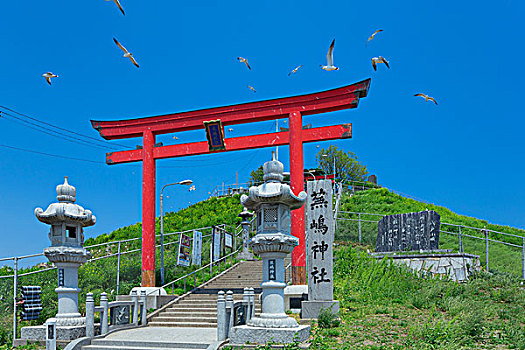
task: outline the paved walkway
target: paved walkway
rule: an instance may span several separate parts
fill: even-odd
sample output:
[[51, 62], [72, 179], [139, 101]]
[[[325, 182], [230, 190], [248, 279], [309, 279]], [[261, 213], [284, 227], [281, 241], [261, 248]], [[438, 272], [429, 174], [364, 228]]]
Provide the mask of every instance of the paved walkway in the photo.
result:
[[201, 328], [179, 327], [144, 327], [140, 328], [120, 331], [108, 335], [104, 339], [115, 341], [152, 341], [176, 343], [194, 343], [198, 344], [207, 343], [211, 344], [217, 341], [217, 328]]

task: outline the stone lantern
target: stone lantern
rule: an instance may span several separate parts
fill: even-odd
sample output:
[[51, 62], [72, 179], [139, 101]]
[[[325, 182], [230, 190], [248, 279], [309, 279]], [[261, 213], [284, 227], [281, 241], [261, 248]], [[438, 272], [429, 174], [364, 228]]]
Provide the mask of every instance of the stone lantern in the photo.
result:
[[242, 251], [238, 257], [240, 259], [253, 260], [253, 254], [249, 250], [249, 245], [248, 247], [249, 240], [249, 236], [251, 224], [250, 219], [255, 215], [244, 207], [243, 211], [237, 216], [243, 220], [241, 221], [243, 242]]
[[230, 334], [230, 342], [234, 344], [243, 344], [247, 342], [265, 343], [272, 341], [279, 343], [288, 343], [305, 340], [309, 337], [310, 326], [300, 326], [295, 319], [287, 316], [284, 309], [284, 289], [286, 285], [284, 281], [284, 259], [298, 244], [298, 239], [290, 234], [291, 210], [300, 208], [306, 202], [306, 193], [303, 191], [296, 197], [289, 186], [281, 183], [283, 179], [283, 164], [273, 157], [272, 161], [267, 162], [263, 165], [264, 177], [263, 185], [249, 188], [249, 195], [241, 196], [241, 204], [248, 209], [256, 211], [257, 221], [257, 233], [252, 239], [249, 244], [255, 254], [263, 258], [262, 307], [262, 313], [257, 317], [251, 318], [247, 325], [233, 327]]
[[58, 295], [58, 312], [55, 318], [57, 328], [61, 326], [81, 326], [85, 325], [85, 319], [78, 311], [78, 295], [80, 291], [78, 287], [78, 268], [90, 258], [90, 252], [83, 247], [84, 239], [83, 228], [94, 225], [97, 219], [90, 211], [75, 203], [76, 197], [76, 188], [68, 184], [66, 176], [64, 184], [56, 186], [58, 203], [53, 203], [44, 211], [40, 208], [35, 208], [35, 214], [38, 220], [51, 226], [49, 237], [51, 241], [51, 246], [44, 249], [44, 254], [57, 268], [58, 286], [55, 290]]

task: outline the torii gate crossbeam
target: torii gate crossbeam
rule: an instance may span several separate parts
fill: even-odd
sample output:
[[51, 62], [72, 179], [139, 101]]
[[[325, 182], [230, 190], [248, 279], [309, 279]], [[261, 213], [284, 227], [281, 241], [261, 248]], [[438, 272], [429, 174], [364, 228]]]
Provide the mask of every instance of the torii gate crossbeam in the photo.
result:
[[[289, 132], [282, 132], [225, 139], [226, 147], [225, 151], [232, 151], [290, 144], [290, 172], [291, 188], [296, 194], [304, 189], [303, 164], [303, 143], [337, 139], [351, 137], [352, 131], [350, 124], [323, 127], [302, 130], [302, 116], [316, 114], [345, 109], [356, 108], [361, 97], [366, 97], [370, 86], [370, 78], [354, 84], [330, 90], [310, 94], [256, 102], [151, 117], [112, 121], [91, 121], [92, 125], [105, 140], [143, 137], [143, 149], [107, 153], [106, 158], [107, 164], [116, 164], [143, 161], [142, 241], [142, 287], [155, 287], [155, 160], [161, 159], [210, 153], [206, 142], [199, 142], [155, 147], [155, 135], [205, 128], [203, 122], [220, 119], [224, 126], [285, 118], [289, 118]], [[304, 208], [292, 211], [291, 230], [293, 235], [299, 238], [299, 244], [292, 253], [293, 284], [306, 284], [306, 261]]]

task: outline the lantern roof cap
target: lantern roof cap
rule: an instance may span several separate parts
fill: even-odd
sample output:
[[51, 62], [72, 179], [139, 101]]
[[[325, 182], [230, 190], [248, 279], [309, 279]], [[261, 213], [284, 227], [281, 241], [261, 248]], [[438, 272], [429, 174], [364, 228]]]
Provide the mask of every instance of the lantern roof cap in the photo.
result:
[[96, 218], [90, 210], [85, 209], [81, 206], [74, 203], [76, 200], [76, 188], [68, 183], [68, 178], [65, 176], [64, 183], [56, 186], [57, 197], [58, 203], [51, 203], [45, 211], [39, 207], [35, 209], [35, 215], [39, 221], [49, 224], [57, 224], [61, 222], [80, 223], [83, 227], [95, 225], [96, 221]]
[[272, 151], [272, 160], [264, 163], [263, 168], [264, 175], [263, 178], [265, 182], [258, 186], [254, 186], [250, 187], [248, 195], [241, 195], [241, 204], [251, 210], [257, 209], [262, 204], [284, 204], [290, 207], [291, 210], [300, 208], [306, 200], [306, 193], [302, 190], [298, 196], [294, 195], [289, 185], [280, 183], [283, 179], [283, 172], [284, 168], [282, 163], [275, 159], [275, 155]]

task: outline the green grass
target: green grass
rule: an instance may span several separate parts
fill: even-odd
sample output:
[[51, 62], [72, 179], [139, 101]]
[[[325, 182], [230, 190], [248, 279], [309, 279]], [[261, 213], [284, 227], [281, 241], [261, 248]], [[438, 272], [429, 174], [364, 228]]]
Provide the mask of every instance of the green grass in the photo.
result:
[[311, 339], [312, 349], [510, 349], [525, 349], [525, 291], [519, 279], [505, 274], [489, 274], [482, 272], [473, 276], [470, 282], [462, 284], [443, 280], [419, 277], [404, 267], [392, 264], [386, 259], [378, 261], [369, 257], [363, 247], [346, 247], [336, 249], [336, 263], [334, 271], [334, 295], [340, 302], [341, 326], [334, 328], [323, 328], [314, 326]]
[[[374, 213], [387, 215], [428, 210], [435, 210], [441, 217], [441, 222], [444, 223], [474, 227], [512, 234], [524, 237], [525, 231], [511, 227], [491, 224], [484, 220], [456, 214], [445, 207], [424, 203], [400, 196], [382, 188], [357, 192], [354, 196], [342, 195], [340, 210], [348, 212]], [[497, 271], [506, 272], [521, 276], [522, 272], [522, 250], [523, 238], [515, 238], [492, 232], [489, 232], [489, 238], [517, 245], [516, 247], [490, 242], [489, 247], [489, 271]], [[369, 249], [374, 250], [377, 236], [377, 223], [364, 222], [365, 220], [378, 221], [382, 216], [370, 215], [360, 215], [363, 221], [361, 225], [362, 243], [369, 245]], [[358, 223], [354, 221], [347, 221], [339, 220], [336, 235], [336, 240], [345, 242], [349, 241], [358, 242]], [[485, 267], [485, 241], [463, 236], [463, 252], [479, 255], [481, 262]], [[458, 251], [458, 236], [442, 232], [440, 232], [440, 248]], [[462, 234], [484, 238], [484, 234], [477, 230], [462, 228]], [[441, 225], [441, 231], [458, 233], [458, 227]], [[341, 213], [338, 217], [358, 219], [358, 215]]]

